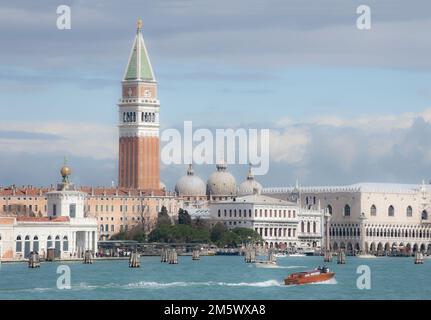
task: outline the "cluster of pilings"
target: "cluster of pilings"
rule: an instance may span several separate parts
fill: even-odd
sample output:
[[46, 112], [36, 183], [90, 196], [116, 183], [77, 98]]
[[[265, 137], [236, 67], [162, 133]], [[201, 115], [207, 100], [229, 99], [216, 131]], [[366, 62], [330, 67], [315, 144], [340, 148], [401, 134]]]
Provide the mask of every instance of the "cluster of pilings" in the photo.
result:
[[178, 255], [175, 249], [162, 249], [161, 254], [161, 262], [164, 263], [174, 264], [178, 264]]
[[165, 263], [168, 262], [168, 253], [169, 249], [167, 249], [163, 248], [161, 251], [161, 257], [160, 255], [161, 259], [161, 263]]
[[198, 249], [194, 249], [192, 252], [192, 260], [200, 260], [200, 250]]
[[251, 246], [247, 246], [245, 249], [244, 255], [244, 259], [246, 263], [255, 263], [256, 261], [256, 252], [255, 248]]
[[178, 264], [178, 255], [175, 249], [170, 249], [168, 253], [168, 261], [166, 261], [170, 264]]
[[84, 254], [84, 256], [83, 263], [86, 264], [92, 264], [93, 262], [93, 255], [91, 250], [86, 250]]
[[129, 268], [139, 268], [140, 266], [140, 254], [137, 252], [133, 252], [130, 254], [129, 261]]
[[340, 250], [337, 256], [337, 264], [345, 264], [346, 262], [346, 255], [344, 251], [345, 250]]
[[40, 261], [39, 254], [36, 252], [31, 252], [29, 256], [28, 265], [29, 268], [39, 268], [40, 266]]
[[423, 253], [418, 251], [418, 252], [415, 253], [414, 262], [416, 264], [423, 264], [424, 262]]

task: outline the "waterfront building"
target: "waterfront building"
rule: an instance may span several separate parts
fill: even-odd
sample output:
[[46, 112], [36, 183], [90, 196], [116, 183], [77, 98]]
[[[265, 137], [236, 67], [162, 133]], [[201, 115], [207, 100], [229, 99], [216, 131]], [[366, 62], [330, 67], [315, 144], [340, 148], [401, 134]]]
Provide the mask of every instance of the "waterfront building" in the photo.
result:
[[159, 113], [160, 105], [157, 92], [157, 84], [146, 48], [142, 34], [142, 21], [139, 19], [134, 41], [122, 83], [122, 97], [119, 102], [119, 169], [118, 182], [120, 188], [125, 188], [147, 190], [160, 190], [160, 154], [159, 131]]
[[[371, 183], [360, 183], [352, 185], [342, 186], [300, 187], [299, 203], [302, 208], [313, 209], [320, 206], [330, 214], [330, 235], [331, 249], [336, 251], [342, 248], [351, 253], [358, 252], [376, 254], [398, 254], [403, 253], [410, 254], [419, 250], [425, 252], [431, 252], [431, 220], [429, 214], [431, 207], [431, 186], [427, 184], [417, 185], [409, 184]], [[295, 188], [287, 187], [263, 189], [263, 193], [281, 199], [290, 199], [295, 192]]]
[[323, 216], [322, 211], [312, 210], [300, 209], [296, 203], [259, 194], [260, 193], [256, 192], [254, 194], [236, 197], [226, 200], [210, 201], [209, 206], [212, 223], [222, 222], [227, 228], [232, 229], [238, 227], [249, 228], [254, 230], [261, 235], [266, 247], [283, 249], [290, 248], [320, 248], [322, 243], [322, 229], [323, 225], [322, 220]]
[[[107, 240], [112, 236], [120, 232], [129, 230], [139, 224], [144, 224], [149, 233], [156, 223], [158, 213], [164, 205], [170, 215], [174, 220], [179, 210], [184, 206], [181, 198], [176, 197], [174, 193], [161, 190], [148, 191], [122, 188], [84, 187], [74, 187], [79, 191], [86, 193], [84, 204], [84, 212], [87, 216], [92, 217], [97, 219], [99, 240]], [[12, 187], [0, 188], [0, 216], [17, 217], [48, 217], [47, 193], [56, 189], [52, 187], [48, 188], [39, 188], [28, 186], [20, 188], [13, 186]]]
[[97, 229], [97, 219], [85, 215], [85, 203], [86, 193], [76, 190], [73, 184], [69, 181], [70, 171], [70, 167], [64, 166], [61, 168], [62, 182], [58, 184], [56, 189], [45, 193], [46, 200], [47, 217], [21, 215], [17, 216], [0, 216], [0, 257], [7, 259], [26, 259], [31, 251], [38, 252], [42, 258], [46, 256], [48, 249], [54, 249], [56, 258], [67, 259], [81, 257], [85, 250], [90, 250], [96, 253], [98, 240]]

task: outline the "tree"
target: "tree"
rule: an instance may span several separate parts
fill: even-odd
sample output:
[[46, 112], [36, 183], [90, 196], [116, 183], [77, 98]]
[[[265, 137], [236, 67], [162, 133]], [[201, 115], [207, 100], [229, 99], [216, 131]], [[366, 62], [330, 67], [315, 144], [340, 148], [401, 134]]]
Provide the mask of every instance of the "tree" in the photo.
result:
[[162, 206], [161, 210], [158, 214], [157, 224], [158, 226], [164, 224], [171, 225], [171, 220], [168, 214], [167, 210], [165, 206]]
[[227, 230], [226, 226], [223, 223], [219, 222], [212, 228], [210, 236], [211, 241], [216, 243], [221, 240], [222, 236]]
[[259, 233], [252, 229], [240, 227], [236, 227], [231, 231], [236, 234], [238, 236], [241, 243], [254, 243], [259, 242], [259, 243], [263, 241], [262, 238]]
[[192, 223], [192, 220], [190, 215], [188, 214], [187, 210], [182, 210], [184, 209], [180, 208], [178, 214], [178, 224], [189, 225], [193, 224]]
[[218, 245], [222, 247], [226, 246], [231, 247], [236, 247], [242, 244], [239, 236], [235, 233], [231, 231], [228, 230], [222, 234], [221, 239], [218, 241], [217, 242]]

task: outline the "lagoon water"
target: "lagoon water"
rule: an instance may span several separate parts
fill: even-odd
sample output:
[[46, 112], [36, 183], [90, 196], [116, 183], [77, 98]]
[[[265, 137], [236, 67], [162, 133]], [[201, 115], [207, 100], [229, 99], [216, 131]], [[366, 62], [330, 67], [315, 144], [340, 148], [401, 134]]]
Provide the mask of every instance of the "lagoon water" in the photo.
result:
[[[258, 267], [252, 264], [246, 264], [241, 256], [227, 256], [201, 257], [201, 261], [192, 261], [191, 256], [180, 256], [178, 265], [161, 264], [159, 257], [141, 257], [141, 268], [129, 269], [127, 260], [105, 261], [96, 261], [91, 266], [80, 263], [42, 263], [40, 269], [29, 269], [25, 263], [2, 264], [0, 271], [0, 299], [163, 299], [281, 299], [431, 299], [431, 259], [425, 259], [424, 265], [414, 265], [413, 258], [393, 258], [385, 257], [373, 259], [361, 259], [347, 256], [347, 264], [338, 266], [335, 261], [327, 264], [336, 274], [335, 278], [327, 282], [300, 286], [285, 286], [282, 281], [289, 273], [311, 269], [323, 264], [323, 257], [297, 257], [279, 258], [276, 267]], [[368, 265], [371, 271], [371, 290], [358, 290], [356, 283], [359, 275], [356, 268], [361, 265]], [[71, 289], [57, 289], [57, 268], [61, 265], [70, 266], [71, 276]]]

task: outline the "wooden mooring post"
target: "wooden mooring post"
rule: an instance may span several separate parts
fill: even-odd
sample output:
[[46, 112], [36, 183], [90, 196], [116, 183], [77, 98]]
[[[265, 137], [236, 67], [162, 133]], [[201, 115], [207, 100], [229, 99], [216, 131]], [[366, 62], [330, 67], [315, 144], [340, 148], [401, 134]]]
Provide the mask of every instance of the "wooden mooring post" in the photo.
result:
[[129, 261], [129, 268], [139, 268], [140, 266], [140, 254], [137, 252], [133, 252], [130, 254]]

